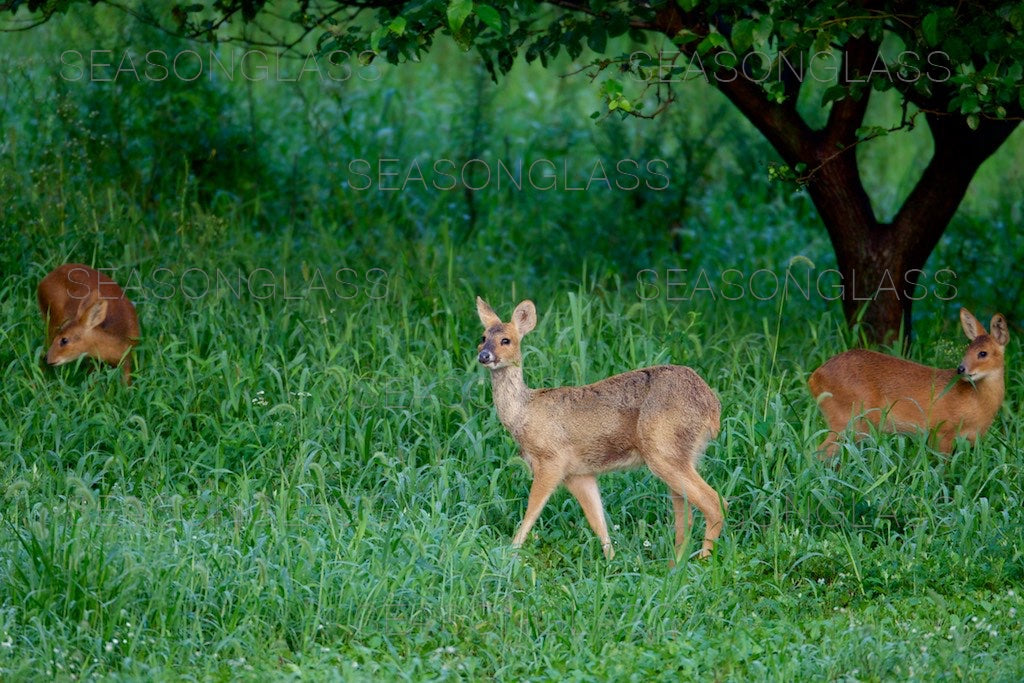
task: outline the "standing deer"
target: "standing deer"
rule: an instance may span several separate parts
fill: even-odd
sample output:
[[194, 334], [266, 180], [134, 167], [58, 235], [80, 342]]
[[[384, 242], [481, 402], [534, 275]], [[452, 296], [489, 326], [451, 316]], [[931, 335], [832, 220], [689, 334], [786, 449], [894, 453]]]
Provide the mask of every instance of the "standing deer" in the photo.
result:
[[965, 308], [960, 309], [960, 318], [963, 329], [970, 342], [957, 369], [938, 369], [868, 350], [850, 350], [828, 360], [810, 376], [809, 387], [827, 421], [830, 432], [818, 449], [827, 457], [834, 456], [839, 447], [836, 439], [853, 420], [856, 439], [867, 432], [869, 423], [887, 432], [911, 432], [921, 429], [935, 432], [940, 451], [950, 453], [957, 433], [973, 442], [989, 428], [1004, 398], [1004, 349], [1009, 340], [1007, 321], [1000, 313], [992, 317], [989, 335], [980, 322]]
[[586, 386], [531, 389], [524, 383], [520, 342], [537, 324], [536, 308], [529, 299], [515, 307], [511, 321], [504, 324], [485, 301], [477, 297], [477, 310], [485, 331], [478, 349], [478, 362], [491, 370], [493, 399], [499, 419], [521, 447], [521, 452], [533, 475], [526, 513], [512, 541], [514, 547], [521, 546], [552, 493], [562, 483], [579, 502], [590, 526], [601, 542], [604, 555], [610, 560], [614, 556], [596, 478], [598, 474], [644, 464], [669, 486], [674, 511], [676, 560], [683, 554], [692, 524], [691, 503], [705, 515], [706, 527], [700, 557], [708, 557], [722, 529], [727, 503], [695, 470], [709, 440], [717, 436], [720, 425], [720, 402], [708, 386], [691, 368], [667, 365], [629, 371]]
[[85, 355], [98, 359], [113, 366], [121, 365], [124, 384], [131, 384], [131, 364], [130, 353], [141, 334], [134, 305], [115, 282], [91, 267], [70, 263], [59, 266], [48, 274], [38, 285], [37, 298], [40, 310], [47, 325], [47, 345], [46, 362], [54, 366], [65, 364]]

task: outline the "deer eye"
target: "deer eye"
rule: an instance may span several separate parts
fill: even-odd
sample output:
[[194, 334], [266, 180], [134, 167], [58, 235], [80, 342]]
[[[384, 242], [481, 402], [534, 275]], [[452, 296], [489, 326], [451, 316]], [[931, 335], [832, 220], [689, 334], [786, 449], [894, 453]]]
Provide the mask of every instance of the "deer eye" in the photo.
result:
[[68, 344], [69, 342], [68, 338], [64, 337], [60, 339], [60, 344], [62, 347]]
[[483, 335], [481, 339], [481, 343], [485, 343], [486, 341], [486, 335]]
[[978, 354], [978, 358], [984, 358], [988, 356], [987, 351], [980, 351]]
[[510, 339], [508, 338], [502, 338], [500, 343], [502, 344], [500, 345], [509, 345], [510, 343]]

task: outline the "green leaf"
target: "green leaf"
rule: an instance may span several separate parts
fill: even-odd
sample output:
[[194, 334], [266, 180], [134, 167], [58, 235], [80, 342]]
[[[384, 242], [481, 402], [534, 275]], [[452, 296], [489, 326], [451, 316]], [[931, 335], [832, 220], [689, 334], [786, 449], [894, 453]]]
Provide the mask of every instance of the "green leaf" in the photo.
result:
[[697, 53], [703, 55], [716, 48], [721, 49], [729, 49], [729, 42], [722, 34], [715, 32], [711, 32], [697, 45]]
[[610, 37], [615, 37], [627, 33], [630, 28], [630, 18], [628, 14], [621, 12], [612, 12], [608, 17], [606, 21], [602, 21]]
[[1024, 30], [1024, 6], [1019, 5], [1009, 11], [1008, 15], [1008, 19], [1014, 30], [1019, 32]]
[[769, 100], [779, 104], [785, 101], [787, 97], [785, 90], [785, 86], [783, 82], [777, 79], [770, 79], [762, 83], [762, 85]]
[[821, 105], [823, 107], [834, 101], [841, 100], [848, 95], [846, 86], [834, 85], [826, 89], [822, 96]]
[[679, 46], [684, 46], [700, 38], [699, 34], [684, 28], [671, 39], [673, 43]]
[[495, 31], [500, 33], [502, 29], [501, 17], [498, 11], [489, 5], [474, 4], [474, 12], [479, 19], [487, 26]]
[[[740, 60], [736, 53], [732, 51], [724, 51], [717, 54], [714, 59], [715, 60], [715, 64], [725, 69], [729, 69], [736, 68]], [[680, 72], [682, 73], [685, 71], [680, 68]]]
[[959, 96], [960, 112], [966, 114], [975, 114], [981, 111], [979, 100], [976, 94], [968, 92]]
[[596, 22], [591, 25], [589, 34], [587, 36], [587, 41], [588, 45], [594, 52], [603, 53], [606, 45], [607, 37], [606, 31], [602, 24]]
[[467, 19], [473, 11], [473, 0], [450, 0], [447, 10], [447, 18], [451, 29], [453, 33], [457, 33], [462, 27]]
[[943, 37], [946, 30], [950, 23], [954, 18], [954, 10], [947, 7], [932, 12], [925, 16], [922, 22], [921, 28], [922, 34], [926, 42], [930, 46], [935, 46], [939, 44]]
[[398, 35], [403, 35], [407, 24], [405, 17], [399, 16], [390, 22], [388, 29], [392, 32]]
[[623, 87], [621, 83], [614, 79], [609, 78], [603, 82], [600, 91], [604, 95], [620, 95], [623, 91]]
[[755, 22], [750, 19], [744, 19], [737, 22], [733, 27], [731, 37], [733, 46], [737, 53], [743, 53], [753, 44], [754, 38]]
[[781, 21], [779, 28], [779, 33], [782, 38], [787, 41], [795, 39], [800, 32], [800, 26], [796, 21], [790, 20]]
[[681, 8], [686, 12], [690, 12], [699, 4], [699, 0], [677, 0], [677, 5]]
[[371, 33], [370, 40], [371, 50], [375, 52], [379, 52], [379, 46], [381, 41], [388, 32], [388, 27], [384, 26], [380, 26]]
[[968, 126], [971, 130], [977, 130], [980, 122], [980, 117], [976, 114], [971, 114], [966, 117], [966, 122]]
[[765, 43], [770, 39], [774, 23], [771, 16], [765, 15], [758, 20], [754, 29], [753, 30], [753, 41], [758, 44]]
[[926, 42], [929, 46], [933, 46], [937, 45], [939, 41], [938, 26], [939, 12], [932, 12], [924, 17], [922, 24], [922, 34]]
[[828, 30], [823, 30], [816, 34], [813, 43], [813, 51], [817, 53], [825, 53], [830, 50], [832, 38], [832, 34]]

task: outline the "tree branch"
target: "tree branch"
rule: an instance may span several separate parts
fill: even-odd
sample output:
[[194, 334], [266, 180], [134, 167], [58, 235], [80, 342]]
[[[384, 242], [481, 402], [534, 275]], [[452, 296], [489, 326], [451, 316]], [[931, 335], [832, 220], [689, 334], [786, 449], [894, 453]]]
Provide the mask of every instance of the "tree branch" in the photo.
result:
[[815, 147], [814, 142], [817, 136], [799, 114], [794, 106], [769, 101], [760, 85], [746, 78], [740, 77], [730, 81], [716, 81], [716, 86], [765, 137], [782, 157], [786, 163], [794, 166], [799, 163], [812, 164], [815, 159]]
[[1017, 127], [1018, 122], [983, 119], [976, 130], [971, 130], [962, 118], [953, 116], [925, 114], [934, 142], [934, 153], [928, 165], [892, 221], [893, 233], [906, 244], [912, 256], [922, 263], [932, 251], [960, 204], [977, 170], [1005, 141]]
[[[824, 131], [822, 143], [830, 153], [839, 148], [853, 145], [856, 141], [856, 131], [862, 124], [870, 97], [870, 89], [861, 92], [855, 97], [853, 93], [833, 103]], [[878, 54], [879, 44], [865, 37], [851, 39], [846, 43], [840, 66], [839, 77], [839, 84], [847, 86], [863, 81], [870, 70]]]

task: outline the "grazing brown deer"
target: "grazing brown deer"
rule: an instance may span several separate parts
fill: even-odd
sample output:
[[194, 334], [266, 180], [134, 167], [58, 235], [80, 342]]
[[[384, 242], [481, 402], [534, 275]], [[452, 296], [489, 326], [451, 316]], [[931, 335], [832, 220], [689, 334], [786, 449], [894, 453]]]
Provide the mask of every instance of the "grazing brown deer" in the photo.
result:
[[727, 503], [695, 470], [709, 440], [717, 436], [720, 425], [720, 402], [709, 387], [691, 368], [665, 365], [626, 372], [586, 386], [531, 389], [524, 383], [520, 342], [535, 326], [538, 318], [532, 301], [522, 301], [514, 310], [511, 321], [504, 324], [485, 301], [477, 297], [477, 310], [485, 331], [478, 349], [478, 361], [491, 371], [493, 400], [500, 420], [517, 441], [533, 476], [526, 513], [512, 541], [515, 548], [521, 546], [553, 491], [563, 483], [580, 504], [608, 559], [614, 556], [595, 475], [644, 464], [670, 488], [675, 520], [675, 554], [677, 560], [684, 551], [692, 523], [691, 503], [702, 511], [707, 525], [699, 557], [707, 557], [722, 530]]
[[69, 263], [59, 266], [48, 274], [38, 285], [37, 298], [42, 315], [47, 324], [47, 363], [54, 366], [65, 364], [85, 355], [98, 359], [113, 366], [121, 365], [124, 384], [131, 384], [131, 365], [130, 353], [141, 334], [134, 305], [115, 282], [91, 267], [80, 264]]
[[819, 447], [827, 458], [837, 453], [839, 434], [853, 421], [856, 439], [866, 432], [870, 423], [887, 432], [935, 431], [940, 451], [949, 453], [958, 434], [973, 442], [989, 428], [1004, 398], [1004, 349], [1009, 340], [1007, 321], [1000, 313], [992, 317], [989, 335], [978, 320], [965, 308], [960, 309], [960, 318], [963, 329], [970, 342], [957, 369], [937, 369], [869, 350], [850, 350], [828, 360], [810, 376], [809, 387], [827, 421], [830, 432]]

